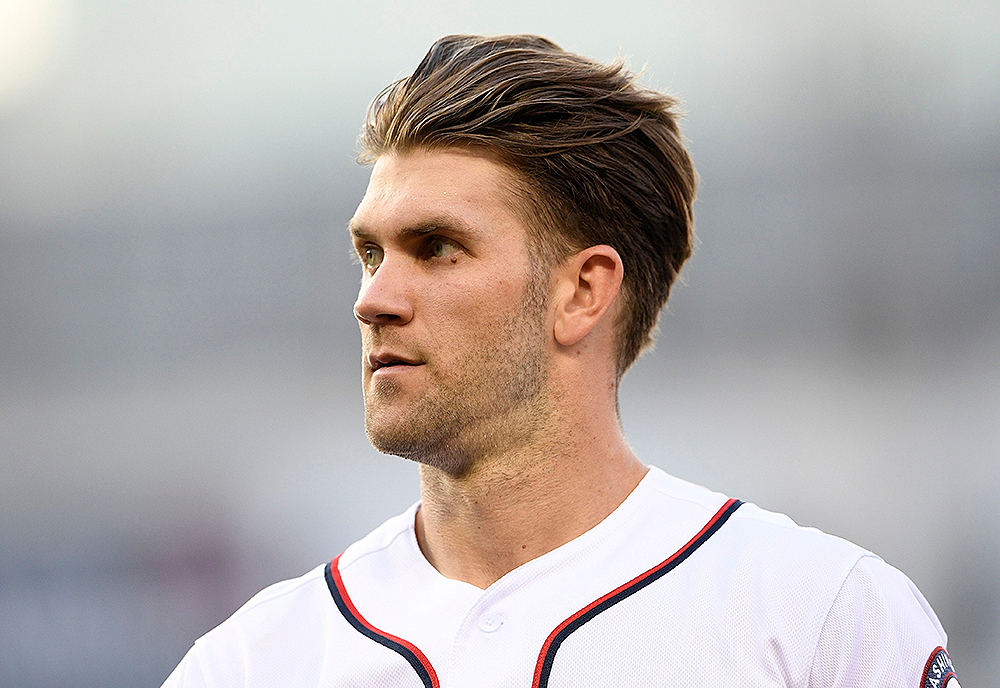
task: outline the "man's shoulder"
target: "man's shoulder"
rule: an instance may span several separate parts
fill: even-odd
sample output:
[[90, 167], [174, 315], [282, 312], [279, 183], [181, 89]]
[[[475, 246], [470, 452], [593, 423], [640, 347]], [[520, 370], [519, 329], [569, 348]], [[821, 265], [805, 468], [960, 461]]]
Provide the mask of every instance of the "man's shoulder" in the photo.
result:
[[756, 544], [752, 549], [761, 555], [792, 557], [832, 556], [854, 561], [864, 556], [874, 556], [871, 552], [849, 541], [816, 528], [800, 525], [787, 515], [762, 508], [753, 503], [734, 500], [726, 495], [680, 479], [653, 467], [650, 472], [650, 487], [664, 497], [664, 506], [670, 513], [683, 509], [701, 512], [707, 520], [729, 507], [732, 513], [720, 532], [731, 535], [730, 541], [741, 539]]
[[[291, 617], [301, 622], [304, 617], [308, 617], [308, 611], [323, 608], [317, 602], [329, 602], [331, 598], [326, 576], [329, 562], [325, 562], [298, 577], [274, 583], [264, 588], [245, 603], [225, 621], [209, 634], [230, 632], [236, 627], [246, 630], [257, 626], [272, 627], [284, 617]], [[401, 535], [411, 528], [416, 504], [405, 512], [389, 519], [362, 538], [349, 546], [339, 557], [339, 567], [343, 569], [371, 555], [384, 551]]]
[[322, 596], [328, 596], [324, 575], [325, 565], [320, 565], [299, 577], [275, 583], [260, 591], [233, 613], [230, 617], [198, 639], [164, 684], [164, 688], [235, 685], [246, 670], [248, 658], [260, 648], [267, 648], [269, 654], [277, 656], [294, 650], [303, 638], [315, 633], [323, 625]]
[[272, 627], [282, 619], [290, 616], [301, 618], [302, 611], [313, 607], [316, 599], [328, 596], [324, 574], [326, 563], [315, 567], [301, 576], [274, 583], [264, 588], [248, 600], [227, 619], [207, 634], [205, 638], [236, 633], [242, 636], [254, 633], [254, 629]]
[[[269, 585], [251, 598], [227, 619], [200, 638], [164, 684], [165, 688], [235, 685], [248, 675], [265, 676], [278, 682], [314, 684], [316, 676], [329, 669], [323, 659], [326, 646], [332, 640], [340, 648], [352, 646], [352, 650], [365, 654], [364, 636], [353, 630], [336, 608], [328, 579], [331, 574], [331, 563], [322, 563], [301, 576]], [[376, 556], [385, 553], [412, 525], [414, 507], [390, 519], [361, 539], [349, 546], [339, 558], [340, 565], [364, 569], [359, 576], [376, 567], [376, 562], [392, 558]], [[316, 661], [288, 663], [288, 657], [313, 657]]]
[[[639, 552], [660, 549], [661, 561], [638, 576], [632, 568], [621, 573], [623, 585], [583, 610], [594, 618], [574, 629], [572, 638], [561, 646], [560, 671], [581, 683], [614, 685], [614, 677], [628, 671], [648, 673], [649, 681], [677, 670], [676, 657], [693, 658], [706, 682], [722, 685], [735, 682], [790, 685], [839, 685], [845, 675], [859, 677], [847, 685], [903, 685], [891, 678], [896, 674], [915, 687], [928, 657], [946, 644], [946, 636], [931, 608], [907, 577], [864, 548], [814, 528], [800, 526], [788, 517], [653, 471], [640, 496], [641, 508], [629, 511], [640, 520], [626, 540]], [[596, 666], [591, 659], [597, 652], [608, 660]], [[855, 632], [857, 628], [878, 629], [862, 637]], [[873, 657], [881, 658], [876, 667], [864, 664]], [[678, 539], [678, 521], [685, 524], [683, 537]], [[614, 561], [624, 560], [622, 551], [614, 551]]]
[[751, 503], [743, 503], [717, 544], [727, 550], [722, 557], [742, 573], [748, 586], [766, 590], [777, 598], [796, 599], [796, 590], [801, 597], [826, 606], [831, 605], [842, 586], [859, 564], [880, 570], [892, 568], [876, 554], [857, 544], [814, 527], [800, 525], [785, 514], [769, 511]]
[[732, 532], [754, 542], [758, 554], [764, 556], [779, 557], [783, 560], [797, 559], [831, 558], [853, 563], [863, 557], [876, 557], [870, 550], [843, 538], [811, 526], [800, 525], [787, 515], [767, 510], [751, 503], [743, 503], [733, 519]]
[[707, 597], [732, 595], [741, 599], [764, 601], [774, 609], [808, 606], [820, 617], [832, 606], [839, 591], [860, 562], [868, 569], [892, 569], [879, 557], [863, 547], [813, 527], [801, 526], [788, 516], [696, 486], [658, 471], [651, 484], [658, 495], [656, 508], [650, 512], [646, 527], [670, 532], [669, 520], [681, 516], [698, 525], [689, 528], [691, 539], [684, 549], [690, 550], [689, 563], [678, 567], [677, 576], [689, 590], [700, 589]]

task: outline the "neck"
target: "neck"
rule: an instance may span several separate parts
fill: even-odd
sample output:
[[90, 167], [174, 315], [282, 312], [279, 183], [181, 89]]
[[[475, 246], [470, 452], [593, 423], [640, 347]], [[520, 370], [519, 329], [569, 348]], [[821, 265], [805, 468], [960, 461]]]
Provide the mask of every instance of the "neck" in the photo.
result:
[[[646, 472], [625, 441], [613, 409], [585, 417], [570, 415], [572, 423], [552, 423], [540, 439], [480, 462], [458, 476], [426, 464], [421, 465], [422, 504], [416, 519], [417, 540], [428, 561], [445, 576], [485, 588], [513, 569], [568, 542], [597, 525], [625, 500]], [[568, 429], [560, 433], [551, 430], [560, 427]]]

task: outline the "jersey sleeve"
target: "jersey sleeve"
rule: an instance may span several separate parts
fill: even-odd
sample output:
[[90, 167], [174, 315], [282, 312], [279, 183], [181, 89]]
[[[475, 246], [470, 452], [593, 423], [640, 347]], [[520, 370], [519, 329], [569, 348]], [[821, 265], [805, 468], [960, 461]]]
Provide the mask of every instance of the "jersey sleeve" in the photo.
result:
[[928, 671], [935, 661], [945, 661], [947, 637], [933, 610], [916, 587], [906, 576], [877, 557], [862, 556], [847, 576], [825, 620], [814, 655], [809, 684], [810, 688], [846, 688], [860, 686], [875, 688], [957, 688], [957, 680], [928, 681]]

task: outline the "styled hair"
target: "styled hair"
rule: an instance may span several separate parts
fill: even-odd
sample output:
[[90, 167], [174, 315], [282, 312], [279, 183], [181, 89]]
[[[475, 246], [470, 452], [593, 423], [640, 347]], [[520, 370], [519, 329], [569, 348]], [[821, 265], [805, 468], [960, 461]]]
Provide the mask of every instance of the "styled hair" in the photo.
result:
[[371, 161], [386, 152], [455, 147], [479, 150], [513, 170], [532, 236], [543, 257], [558, 260], [592, 245], [609, 244], [620, 254], [624, 265], [622, 304], [616, 324], [618, 377], [649, 346], [661, 310], [693, 244], [693, 207], [697, 176], [678, 129], [677, 99], [641, 86], [620, 60], [608, 65], [565, 51], [543, 37], [524, 35], [489, 37], [454, 35], [437, 40], [411, 75], [390, 85], [371, 103], [360, 140], [362, 161]]

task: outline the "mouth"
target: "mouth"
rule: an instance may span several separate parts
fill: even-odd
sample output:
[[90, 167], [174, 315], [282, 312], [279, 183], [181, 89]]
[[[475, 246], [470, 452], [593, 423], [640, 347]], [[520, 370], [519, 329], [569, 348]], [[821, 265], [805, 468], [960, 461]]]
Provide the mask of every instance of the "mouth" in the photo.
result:
[[408, 367], [413, 367], [421, 365], [421, 362], [391, 353], [384, 353], [380, 354], [369, 354], [368, 359], [369, 367], [373, 373], [380, 370], [393, 368]]

